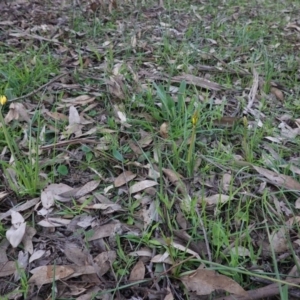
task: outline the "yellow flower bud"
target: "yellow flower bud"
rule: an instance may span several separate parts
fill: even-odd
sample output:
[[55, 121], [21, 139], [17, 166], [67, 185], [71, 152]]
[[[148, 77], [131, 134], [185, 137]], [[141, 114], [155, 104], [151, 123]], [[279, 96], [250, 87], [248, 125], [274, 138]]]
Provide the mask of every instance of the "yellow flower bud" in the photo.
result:
[[6, 96], [2, 95], [1, 97], [0, 95], [0, 104], [3, 105], [7, 102], [7, 100]]
[[195, 112], [192, 117], [192, 125], [195, 126], [196, 126], [196, 125], [198, 121], [198, 116], [197, 112]]

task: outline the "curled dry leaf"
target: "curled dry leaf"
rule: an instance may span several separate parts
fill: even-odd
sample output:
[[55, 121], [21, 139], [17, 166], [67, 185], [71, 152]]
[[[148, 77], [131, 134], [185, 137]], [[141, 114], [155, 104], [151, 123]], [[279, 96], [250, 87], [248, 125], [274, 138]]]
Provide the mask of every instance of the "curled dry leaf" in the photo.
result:
[[20, 244], [25, 233], [26, 225], [26, 223], [22, 223], [16, 230], [16, 228], [12, 226], [11, 228], [7, 230], [6, 235], [7, 240], [9, 241], [13, 248], [15, 248]]
[[114, 185], [115, 187], [119, 187], [127, 183], [132, 180], [136, 177], [136, 174], [135, 174], [130, 171], [125, 171], [119, 175], [114, 181]]
[[68, 135], [74, 134], [76, 138], [77, 137], [82, 135], [82, 130], [81, 132], [82, 127], [81, 123], [80, 116], [77, 110], [74, 106], [70, 106], [69, 113], [69, 124], [67, 127], [67, 131]]
[[48, 209], [54, 205], [55, 199], [54, 201], [54, 196], [52, 192], [53, 191], [43, 191], [41, 194], [41, 200], [42, 204], [45, 209]]
[[11, 222], [14, 228], [16, 229], [20, 227], [24, 222], [25, 221], [21, 214], [20, 213], [13, 210], [11, 212]]
[[166, 139], [167, 137], [168, 139], [168, 124], [169, 123], [165, 122], [160, 126], [160, 130], [159, 132], [162, 137]]
[[144, 264], [142, 260], [139, 260], [133, 268], [130, 274], [129, 281], [134, 282], [144, 279], [145, 273], [145, 268]]
[[217, 290], [224, 290], [230, 293], [237, 295], [245, 295], [245, 291], [240, 285], [230, 278], [226, 276], [218, 274], [215, 271], [198, 268], [194, 273], [180, 277], [180, 279], [185, 286], [190, 291], [196, 292], [197, 295], [208, 295]]

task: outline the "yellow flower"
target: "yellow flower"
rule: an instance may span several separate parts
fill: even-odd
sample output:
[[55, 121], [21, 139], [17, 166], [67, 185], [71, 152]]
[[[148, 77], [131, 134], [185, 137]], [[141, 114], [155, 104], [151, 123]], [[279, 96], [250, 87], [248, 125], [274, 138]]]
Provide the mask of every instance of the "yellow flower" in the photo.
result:
[[192, 117], [192, 125], [195, 127], [198, 121], [198, 114], [199, 113], [195, 112]]
[[0, 95], [0, 104], [3, 105], [7, 102], [7, 100], [6, 96], [2, 95], [1, 97]]

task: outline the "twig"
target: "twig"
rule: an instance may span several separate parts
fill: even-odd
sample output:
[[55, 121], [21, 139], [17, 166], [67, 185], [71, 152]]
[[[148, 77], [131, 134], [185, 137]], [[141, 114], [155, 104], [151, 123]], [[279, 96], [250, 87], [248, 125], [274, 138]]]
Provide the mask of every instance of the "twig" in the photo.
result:
[[[264, 299], [273, 296], [278, 295], [280, 292], [280, 288], [278, 283], [274, 283], [264, 287], [253, 290], [251, 290], [247, 291], [245, 295], [241, 295], [241, 296], [237, 295], [233, 295], [222, 297], [217, 298], [216, 300], [247, 300]], [[299, 284], [300, 282], [300, 278], [294, 278], [286, 281], [287, 287], [288, 289], [292, 287], [288, 284], [290, 283]]]
[[212, 257], [210, 248], [208, 239], [205, 227], [203, 223], [202, 217], [201, 217], [199, 212], [197, 208], [196, 210], [196, 214], [197, 212], [199, 222], [202, 228], [204, 238], [206, 246], [208, 257], [209, 261], [212, 262]]
[[62, 147], [73, 144], [88, 143], [94, 143], [94, 144], [98, 143], [98, 141], [84, 138], [78, 138], [76, 139], [63, 141], [56, 143], [48, 145], [42, 146], [38, 149], [43, 150], [47, 150], [53, 148]]
[[20, 100], [25, 98], [30, 97], [34, 95], [45, 88], [53, 83], [59, 79], [70, 73], [68, 72], [64, 73], [63, 73], [55, 77], [45, 84], [41, 86], [33, 91], [25, 95], [9, 100], [8, 101], [8, 102], [12, 102]]
[[254, 67], [253, 68], [253, 83], [248, 96], [248, 102], [247, 106], [244, 111], [246, 113], [250, 112], [256, 96], [258, 88], [259, 78], [258, 74]]

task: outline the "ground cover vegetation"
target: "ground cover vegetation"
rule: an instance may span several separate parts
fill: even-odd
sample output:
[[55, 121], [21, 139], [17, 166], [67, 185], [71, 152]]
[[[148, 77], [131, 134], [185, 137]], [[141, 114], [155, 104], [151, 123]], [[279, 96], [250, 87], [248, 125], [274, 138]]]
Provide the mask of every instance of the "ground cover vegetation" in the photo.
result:
[[0, 245], [0, 299], [294, 299], [299, 298], [300, 145], [300, 74], [299, 69], [300, 25], [299, 20], [300, 2], [295, 0], [277, 1], [269, 0], [211, 1], [175, 0], [153, 1], [113, 0], [93, 2], [79, 1], [33, 0], [0, 1]]

